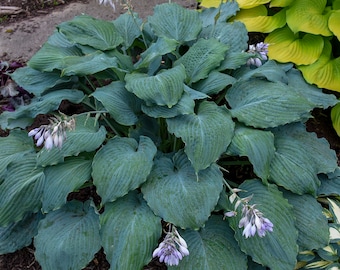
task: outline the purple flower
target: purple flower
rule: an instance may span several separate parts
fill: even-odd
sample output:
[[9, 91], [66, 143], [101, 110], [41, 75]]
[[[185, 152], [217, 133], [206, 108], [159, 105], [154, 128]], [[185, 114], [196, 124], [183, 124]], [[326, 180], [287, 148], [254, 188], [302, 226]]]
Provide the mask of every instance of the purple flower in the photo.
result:
[[61, 148], [66, 138], [66, 130], [73, 130], [75, 126], [75, 122], [74, 118], [68, 119], [62, 119], [59, 117], [51, 117], [50, 120], [50, 124], [46, 125], [42, 125], [39, 127], [32, 129], [28, 134], [28, 136], [33, 137], [36, 141], [36, 145], [39, 147], [43, 145], [48, 150], [53, 149], [51, 148], [56, 147]]
[[269, 44], [261, 42], [254, 45], [249, 45], [249, 48], [247, 52], [253, 54], [255, 54], [259, 57], [253, 57], [248, 59], [247, 64], [249, 66], [255, 66], [259, 67], [262, 65], [262, 61], [264, 61], [268, 60], [267, 53], [268, 55], [268, 48]]
[[185, 256], [189, 256], [189, 252], [185, 240], [180, 236], [178, 232], [174, 226], [172, 226], [172, 229], [166, 235], [164, 239], [154, 251], [153, 254], [153, 258], [158, 257], [160, 262], [163, 262], [169, 266], [178, 265], [180, 260]]
[[246, 238], [255, 236], [256, 231], [259, 237], [263, 237], [265, 236], [267, 231], [272, 233], [274, 224], [268, 219], [263, 217], [263, 213], [256, 209], [256, 205], [254, 204], [255, 205], [244, 204], [242, 210], [242, 217], [239, 222], [239, 228], [245, 227], [244, 228], [242, 235]]

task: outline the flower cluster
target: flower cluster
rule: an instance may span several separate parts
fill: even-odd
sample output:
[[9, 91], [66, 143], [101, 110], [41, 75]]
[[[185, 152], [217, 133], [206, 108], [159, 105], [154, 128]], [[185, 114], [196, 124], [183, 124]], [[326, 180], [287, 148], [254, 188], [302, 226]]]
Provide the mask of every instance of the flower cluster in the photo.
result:
[[263, 237], [265, 236], [267, 231], [272, 232], [273, 230], [273, 225], [271, 221], [263, 216], [263, 213], [257, 209], [255, 204], [251, 205], [247, 204], [244, 204], [242, 210], [242, 217], [240, 221], [239, 222], [239, 228], [245, 227], [244, 228], [242, 235], [246, 238], [254, 236], [256, 231], [259, 237]]
[[249, 206], [249, 202], [252, 198], [252, 196], [241, 198], [236, 193], [242, 190], [238, 189], [231, 189], [232, 193], [233, 194], [229, 197], [229, 201], [233, 204], [236, 199], [235, 207], [234, 205], [234, 211], [229, 211], [224, 214], [225, 217], [233, 217], [237, 215], [237, 209], [242, 203], [242, 216], [239, 222], [239, 228], [244, 228], [242, 235], [246, 238], [253, 237], [257, 233], [259, 237], [264, 237], [267, 231], [272, 232], [274, 224], [267, 218], [263, 217], [263, 213], [256, 208], [256, 204], [250, 205]]
[[172, 227], [171, 231], [167, 232], [167, 233], [164, 239], [154, 251], [153, 254], [153, 258], [158, 257], [160, 262], [163, 262], [169, 266], [178, 265], [180, 260], [185, 256], [189, 255], [189, 253], [187, 245], [184, 239], [180, 236], [178, 232], [174, 226], [170, 226]]
[[53, 146], [61, 148], [66, 138], [66, 130], [73, 130], [75, 127], [75, 119], [73, 118], [68, 119], [64, 114], [63, 117], [56, 116], [49, 118], [50, 124], [46, 125], [41, 125], [40, 127], [32, 129], [27, 135], [32, 137], [36, 140], [36, 144], [38, 147], [44, 144], [45, 149], [49, 150], [53, 148]]
[[269, 44], [261, 42], [254, 45], [249, 45], [248, 53], [256, 54], [258, 57], [249, 58], [247, 62], [247, 65], [251, 66], [256, 66], [258, 67], [262, 65], [262, 61], [266, 61], [268, 59], [267, 55], [268, 51], [268, 46]]
[[110, 5], [113, 9], [115, 12], [115, 3], [114, 5], [113, 0], [99, 0], [99, 4], [102, 5], [102, 4], [106, 6], [106, 5]]

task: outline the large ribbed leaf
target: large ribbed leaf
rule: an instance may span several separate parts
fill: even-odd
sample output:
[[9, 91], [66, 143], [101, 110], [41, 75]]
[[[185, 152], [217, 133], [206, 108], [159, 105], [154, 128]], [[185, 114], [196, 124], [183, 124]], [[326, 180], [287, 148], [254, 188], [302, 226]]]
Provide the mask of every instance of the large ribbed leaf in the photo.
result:
[[15, 223], [12, 223], [6, 227], [0, 227], [0, 255], [14, 252], [22, 248], [31, 244], [32, 243], [32, 239], [37, 233], [38, 224], [42, 217], [42, 216], [39, 212], [36, 214], [30, 213], [21, 220]]
[[27, 136], [27, 132], [23, 131], [16, 130], [12, 130], [9, 135], [10, 136], [4, 137], [0, 137], [0, 150], [1, 148], [0, 155], [0, 177], [5, 172], [6, 168], [11, 162], [26, 159], [24, 155], [30, 152], [34, 152], [33, 143], [32, 139]]
[[313, 63], [317, 60], [321, 53], [324, 45], [324, 40], [320, 35], [304, 34], [301, 39], [296, 33], [295, 35], [289, 27], [286, 26], [282, 28], [277, 29], [272, 32], [266, 37], [265, 42], [269, 44], [268, 53], [269, 58], [281, 62], [292, 62], [299, 65], [308, 65]]
[[236, 83], [227, 91], [226, 98], [231, 108], [231, 115], [247, 125], [263, 128], [273, 127], [304, 119], [309, 116], [309, 112], [313, 109], [313, 105], [307, 100], [297, 94], [295, 90], [280, 82], [270, 82], [263, 80], [255, 79], [251, 79], [247, 81], [240, 81]]
[[73, 20], [66, 22], [61, 23], [58, 27], [58, 31], [62, 33], [70, 40], [76, 43], [83, 45], [88, 45], [95, 48], [103, 51], [113, 49], [115, 48], [123, 42], [123, 39], [119, 33], [116, 29], [113, 23], [103, 20], [96, 19], [86, 15], [79, 15], [81, 16], [76, 16]]
[[259, 67], [254, 69], [247, 66], [242, 67], [234, 72], [233, 75], [235, 78], [240, 80], [245, 81], [252, 78], [264, 78], [271, 82], [282, 82], [286, 84], [288, 82], [288, 78], [286, 74], [286, 70], [284, 69], [282, 65], [280, 65], [276, 62], [271, 60], [269, 60]]
[[330, 36], [332, 33], [328, 27], [328, 20], [331, 13], [324, 11], [328, 0], [301, 0], [297, 1], [294, 1], [292, 5], [288, 9], [286, 12], [286, 17], [287, 23], [289, 27], [294, 33], [299, 32], [303, 32], [310, 33], [316, 35]]
[[271, 180], [296, 194], [310, 193], [315, 195], [317, 188], [321, 184], [316, 174], [333, 172], [337, 167], [337, 160], [335, 152], [329, 148], [329, 143], [323, 138], [317, 138], [316, 134], [306, 132], [305, 127], [301, 124], [291, 124], [273, 130], [275, 138], [275, 144], [276, 152], [271, 164], [270, 173]]
[[8, 169], [4, 179], [0, 186], [0, 226], [6, 226], [13, 222], [17, 222], [23, 218], [26, 213], [38, 212], [41, 205], [41, 198], [44, 186], [44, 181], [45, 177], [42, 168], [36, 166], [36, 153], [32, 154], [26, 154], [24, 158], [19, 159], [15, 162], [12, 162], [8, 167]]
[[50, 72], [56, 69], [60, 70], [65, 67], [64, 62], [64, 58], [72, 56], [81, 56], [82, 54], [81, 50], [76, 47], [61, 47], [52, 45], [46, 42], [39, 51], [32, 57], [28, 63], [28, 66], [34, 69], [41, 71], [48, 71]]
[[52, 148], [51, 150], [41, 149], [37, 156], [38, 164], [42, 166], [53, 165], [63, 162], [64, 158], [70, 156], [76, 156], [82, 152], [90, 152], [96, 150], [102, 144], [105, 139], [106, 135], [106, 131], [104, 126], [99, 127], [98, 123], [96, 121], [93, 117], [87, 117], [86, 115], [83, 115], [75, 117], [76, 125], [75, 130], [70, 131], [66, 131], [67, 138], [64, 142], [62, 147], [62, 151], [58, 148]]
[[185, 151], [195, 170], [197, 172], [208, 167], [220, 157], [230, 143], [234, 132], [234, 123], [229, 113], [226, 108], [217, 106], [214, 102], [203, 101], [199, 106], [196, 114], [182, 115], [173, 118], [167, 119], [168, 128], [169, 132], [174, 133], [177, 137], [181, 137], [185, 144]]
[[[236, 1], [228, 1], [225, 3], [221, 4], [220, 0], [219, 3], [215, 6], [216, 5], [213, 6], [218, 8], [201, 9], [200, 16], [202, 23], [203, 28], [210, 25], [214, 25], [217, 22], [225, 22], [230, 18], [236, 15], [236, 13], [240, 10]], [[201, 1], [200, 4], [202, 6], [205, 6], [201, 4], [208, 1]], [[209, 2], [213, 2], [215, 0], [209, 0]]]
[[12, 112], [6, 111], [2, 112], [0, 122], [1, 127], [2, 129], [19, 127], [24, 128], [31, 124], [34, 118], [39, 114], [43, 114], [48, 113], [57, 109], [62, 101], [63, 100], [67, 100], [74, 103], [80, 103], [84, 96], [83, 92], [76, 90], [66, 89], [53, 92], [50, 92], [44, 95], [39, 97], [35, 97], [31, 99], [30, 104], [23, 106], [19, 106], [16, 110]]
[[136, 38], [137, 38], [141, 35], [141, 31], [142, 19], [139, 18], [137, 13], [130, 13], [128, 12], [118, 17], [113, 23], [117, 31], [123, 39], [125, 41], [123, 41], [125, 48], [126, 49], [130, 47]]
[[96, 154], [93, 160], [93, 173], [92, 171], [93, 182], [97, 189], [98, 194], [101, 196], [102, 204], [110, 201], [112, 202], [128, 193], [131, 190], [138, 188], [147, 178], [153, 165], [153, 159], [157, 151], [156, 147], [150, 138], [141, 135], [139, 142], [131, 138], [127, 138], [115, 137], [107, 142]]
[[200, 37], [207, 39], [208, 38], [214, 38], [224, 44], [228, 46], [228, 53], [240, 52], [241, 51], [247, 49], [248, 45], [247, 44], [248, 38], [247, 31], [243, 23], [239, 22], [228, 23], [224, 22], [220, 22], [215, 25], [211, 25], [203, 29], [201, 33], [200, 32]]
[[[340, 30], [338, 26], [340, 25], [340, 10], [338, 7], [338, 10], [334, 10], [330, 15], [328, 22], [328, 26], [330, 30], [338, 39], [339, 41], [340, 39]], [[338, 3], [340, 3], [339, 0]]]
[[270, 165], [271, 161], [274, 156], [275, 151], [274, 142], [274, 135], [269, 131], [258, 130], [241, 125], [237, 125], [235, 129], [235, 134], [228, 148], [227, 153], [232, 155], [247, 156], [252, 164], [255, 172], [262, 180], [266, 181], [269, 177]]
[[296, 219], [295, 225], [298, 231], [298, 240], [297, 242], [300, 248], [304, 250], [311, 250], [320, 248], [324, 247], [328, 244], [329, 238], [329, 229], [328, 222], [326, 217], [323, 213], [323, 209], [322, 207], [313, 196], [305, 194], [306, 195], [297, 195], [287, 191], [288, 192], [284, 192], [284, 196], [293, 207], [293, 213]]
[[196, 38], [202, 27], [202, 23], [197, 12], [193, 10], [186, 9], [179, 5], [175, 3], [167, 4], [157, 5], [154, 9], [154, 15], [149, 17], [148, 20], [157, 36], [162, 37], [168, 38], [176, 40], [181, 43], [182, 43], [196, 39]]
[[314, 104], [314, 107], [324, 108], [325, 109], [331, 106], [334, 106], [338, 101], [335, 95], [323, 93], [322, 89], [319, 88], [314, 85], [308, 84], [304, 79], [299, 70], [293, 68], [287, 72], [288, 80], [288, 85], [293, 89], [298, 92], [298, 94], [304, 97], [309, 101]]
[[157, 245], [158, 240], [162, 233], [161, 219], [153, 214], [153, 213], [141, 196], [135, 191], [133, 191], [113, 203], [106, 204], [104, 213], [100, 216], [102, 244], [104, 251], [112, 269], [141, 269], [152, 259], [152, 251]]
[[176, 65], [184, 65], [187, 76], [187, 81], [189, 81], [188, 85], [189, 84], [196, 82], [207, 77], [212, 70], [219, 66], [221, 62], [224, 58], [225, 54], [228, 49], [228, 46], [224, 44], [213, 38], [207, 39], [203, 39], [201, 38], [191, 47], [189, 49], [180, 59], [175, 62]]
[[11, 75], [12, 78], [16, 83], [27, 91], [34, 94], [36, 96], [41, 96], [47, 89], [55, 87], [55, 86], [67, 83], [73, 84], [76, 80], [76, 78], [68, 77], [60, 77], [60, 72], [58, 71], [48, 73], [39, 71], [26, 66], [18, 69], [13, 73]]
[[180, 115], [190, 114], [194, 112], [195, 103], [193, 99], [191, 98], [189, 94], [185, 93], [184, 93], [178, 103], [169, 109], [167, 106], [162, 106], [154, 105], [148, 106], [144, 104], [142, 104], [142, 111], [149, 116], [153, 117], [154, 118], [171, 118]]
[[223, 220], [222, 216], [212, 215], [206, 223], [205, 226], [198, 231], [189, 229], [185, 230], [179, 230], [180, 234], [187, 243], [190, 254], [189, 256], [184, 257], [177, 267], [169, 267], [169, 270], [173, 269], [194, 270], [198, 269], [211, 270], [223, 269], [234, 270], [247, 269], [247, 258], [245, 254], [241, 252], [235, 239], [234, 238], [234, 233], [228, 225], [227, 221]]
[[339, 167], [332, 173], [330, 173], [326, 175], [322, 174], [318, 175], [321, 182], [321, 184], [317, 192], [318, 196], [322, 195], [331, 196], [333, 195], [340, 196], [340, 167]]
[[40, 222], [38, 234], [34, 239], [35, 249], [35, 257], [44, 270], [83, 269], [93, 258], [95, 253], [98, 252], [101, 246], [99, 231], [99, 217], [94, 208], [89, 201], [83, 203], [75, 200], [68, 203], [62, 208], [54, 212], [47, 214], [45, 218]]
[[126, 125], [133, 125], [139, 120], [137, 115], [140, 111], [140, 101], [137, 97], [126, 90], [123, 82], [119, 81], [115, 81], [110, 84], [106, 86], [98, 88], [96, 90], [92, 95], [103, 104], [105, 108], [110, 114], [119, 124]]
[[295, 219], [292, 207], [275, 185], [264, 186], [259, 180], [248, 180], [241, 184], [239, 188], [246, 191], [238, 193], [242, 197], [253, 195], [250, 204], [256, 204], [256, 208], [262, 212], [264, 216], [270, 220], [274, 225], [273, 232], [267, 232], [265, 236], [261, 238], [256, 234], [254, 237], [246, 238], [242, 235], [243, 229], [238, 227], [239, 222], [242, 216], [241, 211], [241, 207], [239, 207], [237, 216], [229, 219], [230, 225], [235, 231], [235, 237], [239, 244], [241, 250], [252, 257], [253, 261], [266, 266], [273, 270], [279, 270], [294, 269], [296, 262], [296, 258], [298, 251], [297, 240], [298, 234], [294, 224]]
[[215, 164], [206, 169], [201, 171], [197, 174], [191, 164], [184, 152], [180, 151], [171, 158], [164, 156], [155, 160], [154, 166], [147, 180], [142, 187], [142, 192], [146, 201], [155, 214], [161, 217], [167, 222], [173, 223], [176, 226], [184, 228], [191, 228], [195, 229], [203, 226], [217, 203], [222, 189], [223, 176]]
[[286, 10], [284, 9], [276, 13], [272, 16], [267, 16], [267, 8], [263, 5], [262, 5], [249, 9], [242, 9], [239, 13], [238, 11], [237, 15], [232, 19], [236, 21], [241, 21], [246, 27], [249, 32], [254, 32], [269, 33], [275, 30], [275, 29], [283, 27], [286, 23]]
[[64, 64], [61, 71], [61, 76], [69, 76], [73, 75], [82, 76], [93, 74], [105, 70], [109, 68], [118, 68], [118, 62], [117, 58], [110, 56], [100, 51], [96, 51], [96, 52], [82, 56], [70, 56], [63, 59]]
[[184, 66], [183, 65], [179, 65], [175, 67], [167, 70], [163, 70], [154, 76], [148, 76], [143, 73], [134, 73], [125, 75], [126, 85], [126, 89], [145, 101], [147, 105], [151, 105], [156, 104], [162, 106], [167, 106], [170, 108], [176, 104], [181, 97], [184, 90], [184, 79], [186, 78]]
[[229, 85], [232, 85], [236, 80], [234, 77], [227, 74], [216, 71], [212, 71], [208, 76], [206, 79], [201, 80], [193, 85], [193, 88], [199, 91], [208, 95], [216, 94], [220, 92], [222, 90]]
[[91, 177], [91, 164], [92, 160], [87, 160], [79, 156], [77, 157], [73, 157], [66, 159], [64, 163], [59, 164], [55, 166], [50, 166], [45, 169], [45, 184], [44, 193], [42, 199], [42, 211], [46, 213], [58, 209], [66, 203], [68, 194], [73, 191], [79, 188], [84, 182], [88, 181]]
[[157, 58], [172, 52], [175, 51], [178, 44], [178, 41], [163, 37], [165, 38], [158, 38], [156, 42], [152, 43], [150, 47], [148, 48], [140, 55], [141, 57], [140, 61], [136, 63], [136, 68], [148, 67], [153, 60], [157, 59]]
[[340, 57], [334, 58], [332, 57], [333, 51], [332, 46], [329, 40], [324, 39], [324, 45], [323, 50], [320, 56], [315, 63], [307, 66], [302, 65], [297, 68], [302, 72], [303, 76], [308, 83], [315, 84], [320, 88], [324, 88], [340, 92]]

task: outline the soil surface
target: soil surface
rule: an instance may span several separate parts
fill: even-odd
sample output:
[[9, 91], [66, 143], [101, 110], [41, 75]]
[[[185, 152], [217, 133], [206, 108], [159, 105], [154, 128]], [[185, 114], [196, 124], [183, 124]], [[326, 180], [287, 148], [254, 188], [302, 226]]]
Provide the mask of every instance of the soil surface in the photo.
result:
[[[0, 60], [12, 61], [16, 61], [24, 63], [35, 53], [51, 34], [54, 28], [59, 23], [71, 19], [80, 12], [86, 13], [92, 16], [104, 19], [114, 19], [124, 12], [122, 8], [117, 4], [117, 9], [115, 13], [107, 7], [98, 6], [95, 0], [1, 0], [0, 7]], [[333, 128], [330, 118], [330, 109], [324, 111], [316, 109], [313, 113], [314, 118], [310, 119], [307, 123], [307, 127], [308, 131], [315, 132], [319, 137], [323, 137], [327, 139], [331, 146], [336, 152], [340, 161], [340, 140]], [[34, 257], [34, 247], [31, 245], [13, 253], [0, 256], [0, 270], [35, 270], [42, 269]], [[143, 18], [151, 14], [153, 7], [157, 4], [168, 2], [168, 0], [136, 0], [131, 3], [135, 6], [135, 10]], [[109, 265], [105, 257], [103, 250], [100, 250], [84, 270], [104, 270], [109, 269]], [[76, 194], [71, 194], [69, 199], [76, 199], [83, 200], [91, 196], [95, 197], [95, 190], [88, 188]], [[164, 264], [160, 264], [157, 260], [153, 260], [149, 265], [144, 267], [144, 269], [152, 270], [161, 269], [167, 269]], [[195, 0], [183, 0], [181, 1], [172, 1], [179, 3], [188, 8], [195, 8], [197, 4]], [[231, 174], [234, 179], [242, 179], [246, 176], [247, 172], [243, 171], [230, 171]], [[20, 49], [16, 49], [10, 50], [12, 46], [21, 39], [27, 38], [25, 46]], [[4, 9], [8, 14], [1, 13]], [[1, 8], [5, 6], [12, 8]]]

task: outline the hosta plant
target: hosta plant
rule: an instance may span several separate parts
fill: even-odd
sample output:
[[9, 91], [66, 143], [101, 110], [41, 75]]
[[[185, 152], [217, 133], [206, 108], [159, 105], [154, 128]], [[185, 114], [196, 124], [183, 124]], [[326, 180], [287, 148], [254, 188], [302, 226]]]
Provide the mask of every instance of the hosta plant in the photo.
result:
[[[102, 247], [112, 269], [142, 269], [153, 257], [167, 264], [169, 268], [190, 269], [294, 269], [300, 250], [323, 248], [329, 241], [329, 228], [318, 199], [321, 187], [330, 194], [338, 194], [337, 179], [331, 176], [337, 169], [337, 157], [326, 140], [306, 131], [305, 124], [313, 109], [335, 106], [337, 99], [304, 82], [300, 72], [289, 65], [265, 60], [266, 45], [262, 44], [248, 48], [246, 27], [240, 22], [226, 23], [238, 10], [237, 2], [228, 2], [217, 8], [206, 9], [200, 13], [171, 3], [156, 6], [153, 15], [143, 22], [136, 13], [129, 12], [112, 21], [103, 21], [84, 15], [60, 24], [48, 40], [24, 67], [11, 74], [11, 79], [32, 95], [29, 101], [1, 114], [0, 127], [9, 131], [9, 136], [0, 138], [1, 154], [0, 177], [0, 253], [8, 253], [30, 244], [34, 237], [35, 255], [43, 269], [82, 269]], [[231, 171], [244, 169], [244, 177], [233, 179]], [[85, 198], [80, 197], [84, 190], [91, 190]]]

